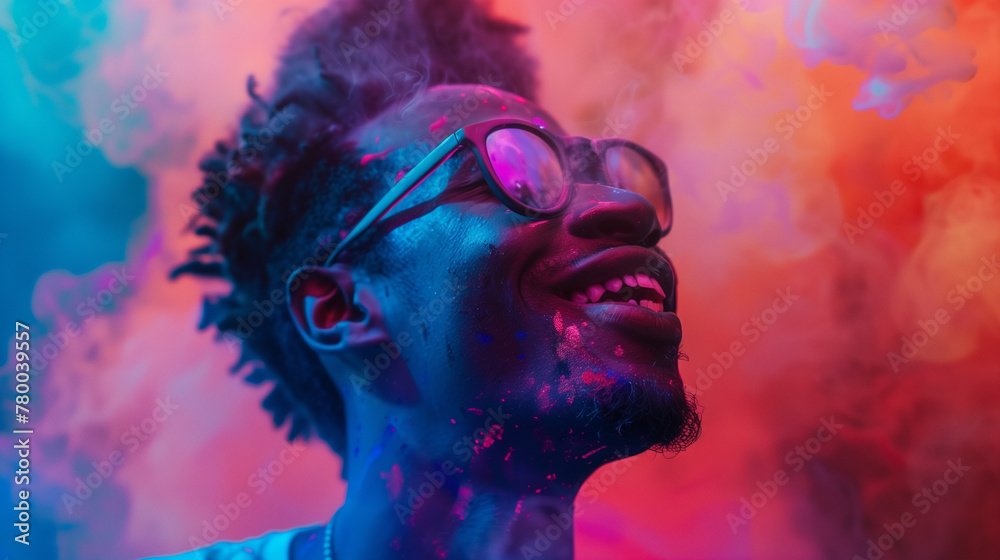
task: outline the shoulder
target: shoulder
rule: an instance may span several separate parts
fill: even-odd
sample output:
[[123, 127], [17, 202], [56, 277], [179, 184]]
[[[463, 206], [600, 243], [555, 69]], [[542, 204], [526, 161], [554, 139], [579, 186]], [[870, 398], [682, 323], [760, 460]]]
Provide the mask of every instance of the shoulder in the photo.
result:
[[290, 552], [295, 541], [301, 542], [303, 537], [307, 537], [316, 533], [318, 527], [305, 527], [279, 532], [272, 532], [256, 538], [240, 542], [219, 542], [207, 547], [171, 556], [164, 556], [147, 559], [148, 560], [288, 560], [292, 557]]

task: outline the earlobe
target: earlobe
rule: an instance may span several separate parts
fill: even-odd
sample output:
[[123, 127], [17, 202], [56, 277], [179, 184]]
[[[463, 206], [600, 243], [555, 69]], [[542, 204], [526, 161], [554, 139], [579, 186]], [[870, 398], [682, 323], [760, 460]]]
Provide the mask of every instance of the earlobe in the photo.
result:
[[300, 268], [290, 277], [287, 286], [287, 300], [292, 317], [300, 334], [314, 349], [329, 352], [337, 352], [345, 349], [388, 340], [379, 302], [366, 287], [356, 286], [352, 272], [346, 265], [339, 263], [329, 268], [317, 267]]

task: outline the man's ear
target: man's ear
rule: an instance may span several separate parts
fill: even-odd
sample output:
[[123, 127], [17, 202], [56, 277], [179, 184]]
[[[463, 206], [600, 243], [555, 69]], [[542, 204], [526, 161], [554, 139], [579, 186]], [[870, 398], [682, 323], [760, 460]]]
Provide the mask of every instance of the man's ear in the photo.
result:
[[291, 275], [287, 284], [287, 300], [292, 317], [299, 332], [309, 345], [317, 351], [338, 352], [346, 349], [390, 341], [380, 304], [370, 287], [363, 285], [356, 285], [353, 273], [347, 265], [339, 263], [329, 267], [302, 267]]

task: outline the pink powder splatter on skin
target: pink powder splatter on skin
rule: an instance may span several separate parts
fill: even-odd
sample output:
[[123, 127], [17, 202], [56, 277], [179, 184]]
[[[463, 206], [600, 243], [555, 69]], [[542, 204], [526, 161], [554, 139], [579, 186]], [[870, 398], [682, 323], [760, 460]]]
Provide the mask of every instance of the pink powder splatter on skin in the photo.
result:
[[483, 413], [481, 409], [475, 408], [467, 408], [468, 411], [481, 416]]
[[466, 486], [462, 486], [458, 492], [457, 498], [450, 513], [459, 517], [459, 519], [464, 520], [467, 513], [469, 503], [473, 495], [471, 487]]
[[563, 332], [563, 320], [560, 312], [557, 311], [553, 319], [556, 332], [561, 335]]
[[550, 387], [547, 383], [539, 392], [539, 402], [542, 407], [545, 408], [549, 407], [551, 404], [549, 395]]
[[575, 381], [569, 378], [564, 377], [559, 380], [558, 393], [561, 395], [566, 395], [566, 398], [569, 404], [573, 404], [577, 390]]
[[614, 351], [615, 356], [618, 357], [622, 357], [624, 353], [624, 351], [621, 345], [617, 345]]
[[391, 150], [386, 150], [381, 152], [369, 154], [366, 154], [361, 158], [360, 165], [364, 166], [371, 161], [375, 159], [382, 159]]
[[565, 329], [565, 335], [566, 341], [574, 346], [579, 346], [581, 342], [581, 339], [578, 327], [571, 325]]
[[380, 477], [387, 481], [386, 484], [387, 491], [391, 499], [396, 500], [401, 493], [403, 485], [403, 477], [400, 466], [398, 464], [394, 464], [389, 472], [380, 472]]
[[433, 132], [443, 127], [447, 121], [447, 117], [443, 116], [435, 121], [429, 126], [429, 131]]
[[495, 425], [492, 430], [491, 430], [485, 434], [483, 439], [482, 448], [488, 448], [492, 446], [498, 440], [502, 439], [503, 427], [501, 426]]
[[596, 374], [590, 370], [586, 370], [581, 376], [581, 380], [586, 384], [596, 384], [603, 388], [612, 384], [613, 384], [613, 381], [605, 375], [600, 374]]

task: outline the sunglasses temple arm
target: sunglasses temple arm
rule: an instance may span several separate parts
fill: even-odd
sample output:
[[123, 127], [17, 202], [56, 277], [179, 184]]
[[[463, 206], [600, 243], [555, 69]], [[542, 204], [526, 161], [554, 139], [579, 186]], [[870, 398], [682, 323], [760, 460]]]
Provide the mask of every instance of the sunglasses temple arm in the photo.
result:
[[404, 175], [383, 197], [354, 227], [351, 231], [337, 246], [323, 265], [329, 267], [345, 247], [385, 215], [396, 204], [416, 187], [460, 147], [460, 141], [456, 134], [452, 134], [423, 158], [420, 163]]

